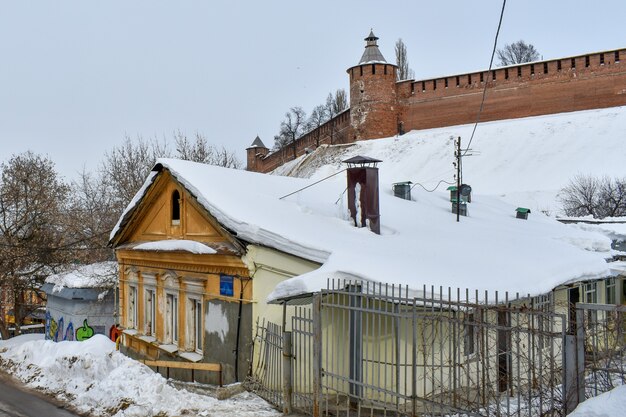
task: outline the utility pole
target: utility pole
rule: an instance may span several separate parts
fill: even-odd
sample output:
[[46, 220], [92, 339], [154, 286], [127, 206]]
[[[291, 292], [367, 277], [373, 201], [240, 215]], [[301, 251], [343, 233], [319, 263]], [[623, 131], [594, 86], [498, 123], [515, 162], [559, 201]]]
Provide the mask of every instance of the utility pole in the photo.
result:
[[456, 160], [456, 166], [457, 170], [456, 175], [457, 182], [456, 197], [456, 201], [457, 205], [456, 210], [456, 217], [457, 217], [456, 221], [459, 222], [460, 220], [461, 191], [461, 162], [462, 158], [461, 149], [461, 138], [460, 135], [457, 139], [456, 144], [455, 156]]

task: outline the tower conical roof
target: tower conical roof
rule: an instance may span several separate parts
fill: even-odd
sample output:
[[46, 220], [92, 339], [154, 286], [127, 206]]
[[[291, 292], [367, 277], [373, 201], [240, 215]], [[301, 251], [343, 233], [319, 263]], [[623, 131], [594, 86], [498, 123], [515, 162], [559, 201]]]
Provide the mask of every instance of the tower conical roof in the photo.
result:
[[249, 147], [250, 148], [267, 148], [261, 140], [259, 136], [257, 135], [253, 142]]
[[371, 30], [369, 35], [364, 39], [366, 42], [365, 50], [359, 62], [359, 65], [363, 64], [372, 63], [387, 63], [387, 62], [378, 48], [377, 41], [379, 38], [374, 35], [373, 30]]

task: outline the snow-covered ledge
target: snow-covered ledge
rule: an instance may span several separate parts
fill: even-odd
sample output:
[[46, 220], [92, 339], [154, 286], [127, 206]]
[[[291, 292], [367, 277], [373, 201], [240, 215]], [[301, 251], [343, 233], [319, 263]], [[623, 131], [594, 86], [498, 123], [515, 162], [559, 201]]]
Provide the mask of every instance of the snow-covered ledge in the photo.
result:
[[189, 361], [194, 362], [198, 362], [203, 359], [202, 355], [195, 352], [182, 352], [178, 354], [178, 356]]
[[178, 350], [178, 346], [173, 344], [161, 344], [163, 345], [158, 345], [159, 348], [169, 353], [176, 353]]

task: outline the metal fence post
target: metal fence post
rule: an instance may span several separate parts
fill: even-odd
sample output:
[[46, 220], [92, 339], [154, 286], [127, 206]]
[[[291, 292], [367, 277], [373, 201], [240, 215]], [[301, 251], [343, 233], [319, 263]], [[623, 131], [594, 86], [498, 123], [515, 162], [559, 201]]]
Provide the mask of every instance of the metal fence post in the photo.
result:
[[[565, 335], [565, 347], [564, 352], [565, 358], [565, 369], [564, 404], [566, 414], [574, 410], [580, 402], [585, 401], [584, 372], [584, 311], [579, 308], [575, 308], [575, 328], [570, 330], [569, 334]], [[570, 331], [575, 329], [575, 333]]]
[[282, 383], [283, 397], [283, 414], [291, 414], [292, 410], [292, 394], [293, 390], [292, 379], [292, 333], [290, 332], [284, 331], [282, 335], [283, 339], [283, 357], [282, 361], [283, 379]]
[[321, 358], [322, 354], [322, 336], [321, 313], [321, 293], [316, 293], [313, 297], [312, 307], [313, 335], [313, 351], [312, 355], [313, 365], [313, 417], [320, 417], [320, 413], [322, 390], [322, 362]]

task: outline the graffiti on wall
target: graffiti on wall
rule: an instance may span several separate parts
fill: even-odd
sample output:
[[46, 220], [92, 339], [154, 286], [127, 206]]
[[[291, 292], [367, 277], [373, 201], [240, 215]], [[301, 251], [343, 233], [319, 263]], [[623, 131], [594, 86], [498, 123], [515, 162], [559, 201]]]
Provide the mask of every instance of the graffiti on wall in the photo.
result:
[[74, 326], [71, 320], [65, 327], [64, 317], [61, 317], [57, 320], [51, 316], [50, 312], [46, 312], [45, 321], [45, 340], [52, 340], [56, 342], [61, 341], [83, 341], [92, 337], [96, 332], [93, 327], [95, 327], [99, 334], [104, 332], [104, 326], [97, 326], [91, 327], [88, 323], [87, 319], [83, 319], [83, 325], [74, 330]]
[[83, 322], [83, 326], [78, 328], [76, 331], [76, 340], [78, 341], [82, 341], [86, 340], [90, 338], [94, 335], [94, 329], [88, 325], [87, 319], [86, 318]]

